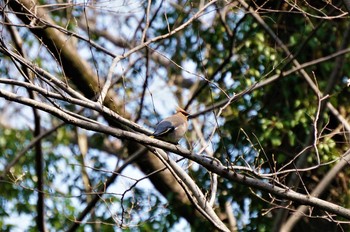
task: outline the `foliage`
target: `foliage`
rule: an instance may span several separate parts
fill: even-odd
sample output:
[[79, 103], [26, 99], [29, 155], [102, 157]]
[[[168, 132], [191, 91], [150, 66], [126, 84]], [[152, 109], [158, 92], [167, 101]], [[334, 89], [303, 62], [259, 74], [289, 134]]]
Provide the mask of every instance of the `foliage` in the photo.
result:
[[[349, 132], [346, 128], [350, 111], [348, 98], [350, 89], [346, 84], [350, 74], [349, 51], [331, 58], [327, 57], [349, 47], [349, 13], [341, 1], [332, 2], [292, 3], [287, 1], [249, 2], [251, 9], [244, 8], [244, 1], [217, 1], [205, 9], [205, 1], [179, 1], [153, 1], [147, 14], [148, 1], [124, 2], [114, 1], [81, 3], [77, 1], [62, 3], [58, 1], [38, 1], [52, 21], [45, 22], [47, 16], [37, 19], [37, 29], [24, 21], [16, 11], [15, 5], [1, 5], [2, 19], [0, 58], [0, 88], [30, 98], [32, 89], [4, 80], [14, 80], [44, 88], [47, 92], [57, 94], [57, 99], [43, 93], [34, 95], [35, 101], [45, 103], [73, 116], [129, 131], [105, 112], [73, 102], [69, 97], [82, 98], [69, 92], [71, 88], [96, 101], [108, 76], [112, 75], [112, 85], [104, 103], [121, 116], [148, 128], [173, 111], [176, 103], [196, 114], [185, 141], [179, 144], [197, 153], [203, 148], [203, 155], [212, 156], [228, 167], [245, 167], [251, 170], [234, 170], [241, 174], [305, 194], [311, 193], [349, 147]], [[78, 231], [120, 231], [162, 231], [175, 230], [180, 227], [179, 223], [184, 217], [193, 231], [212, 230], [205, 218], [195, 210], [194, 205], [182, 190], [177, 191], [169, 173], [143, 164], [142, 160], [151, 157], [145, 155], [120, 173], [114, 173], [137, 149], [139, 145], [107, 134], [79, 129], [75, 122], [66, 120], [63, 125], [39, 141], [43, 152], [44, 168], [45, 223], [48, 230], [69, 230], [74, 223], [79, 223]], [[9, 99], [0, 94], [0, 108], [2, 112], [0, 123], [0, 180], [3, 186], [0, 191], [0, 229], [8, 232], [17, 227], [30, 231], [37, 231], [37, 202], [39, 194], [37, 160], [39, 150], [34, 146], [19, 155], [33, 140], [35, 124], [31, 107], [17, 104], [15, 99]], [[277, 231], [291, 217], [277, 219], [282, 207], [293, 212], [302, 203], [275, 197], [272, 193], [219, 176], [214, 210], [227, 225], [229, 215], [234, 215], [238, 231]], [[294, 231], [319, 231], [323, 228], [348, 230], [348, 225], [337, 224], [334, 220], [345, 220], [337, 215], [333, 217], [318, 208], [295, 225]], [[341, 170], [319, 197], [346, 208], [350, 208], [348, 170]], [[179, 164], [209, 198], [213, 181], [212, 173], [191, 160]], [[17, 53], [62, 81], [61, 87], [52, 80], [46, 82], [39, 72], [34, 72], [17, 60], [6, 49]], [[62, 122], [53, 114], [40, 112], [42, 134]], [[65, 62], [65, 46], [77, 52], [88, 69], [81, 72], [74, 62]], [[53, 29], [66, 39], [64, 46], [45, 40], [42, 30]], [[96, 196], [97, 203], [80, 222], [77, 218]], [[96, 86], [92, 80], [85, 90], [84, 74], [96, 77]], [[17, 225], [11, 220], [16, 217], [27, 219], [27, 225]], [[113, 174], [118, 174], [111, 186], [104, 188]], [[272, 177], [257, 176], [252, 170], [265, 175], [281, 171]], [[16, 156], [20, 157], [9, 170], [5, 169]], [[10, 23], [23, 44], [16, 42]], [[141, 49], [136, 49], [148, 40], [153, 40]], [[337, 110], [338, 114], [331, 111], [330, 104]], [[227, 202], [233, 209], [227, 213]], [[51, 42], [59, 52], [51, 50]], [[114, 68], [111, 63], [120, 59]], [[297, 65], [307, 64], [302, 70]], [[192, 20], [199, 11], [199, 17]], [[206, 144], [200, 144], [201, 137]]]

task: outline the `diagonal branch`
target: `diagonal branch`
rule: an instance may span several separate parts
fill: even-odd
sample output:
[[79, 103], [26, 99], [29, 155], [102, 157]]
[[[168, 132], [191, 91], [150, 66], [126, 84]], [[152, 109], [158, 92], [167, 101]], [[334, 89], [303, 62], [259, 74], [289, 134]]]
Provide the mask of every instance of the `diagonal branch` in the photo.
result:
[[[66, 78], [74, 83], [77, 88], [86, 98], [95, 99], [101, 91], [99, 82], [94, 72], [86, 61], [80, 57], [76, 49], [70, 41], [69, 34], [56, 27], [56, 25], [50, 17], [50, 13], [43, 8], [34, 0], [14, 0], [12, 1], [7, 1], [8, 5], [13, 9], [12, 13], [24, 22], [24, 24], [43, 44], [58, 62], [62, 67]], [[151, 176], [150, 179], [158, 191], [164, 196], [169, 196], [171, 192], [173, 197], [169, 203], [177, 213], [185, 218], [188, 222], [200, 221], [205, 223], [201, 216], [193, 207], [189, 207], [190, 203], [181, 187], [175, 180], [168, 171], [164, 171]], [[130, 50], [122, 56], [118, 58], [123, 59], [145, 47], [152, 43], [159, 41], [172, 35], [180, 31], [202, 15], [203, 10], [200, 10], [188, 21], [166, 34], [146, 41]], [[145, 153], [136, 161], [140, 170], [146, 174], [162, 168], [163, 164], [154, 156], [145, 150]], [[118, 99], [113, 91], [108, 91], [103, 103], [108, 111], [113, 112], [123, 112], [123, 120], [131, 117], [128, 112], [123, 111], [123, 102]], [[125, 125], [107, 114], [102, 114], [110, 125], [116, 128], [128, 129]], [[124, 141], [124, 146], [128, 148], [128, 154], [132, 154], [141, 146], [132, 139], [131, 141]], [[76, 119], [73, 117], [69, 117], [65, 120], [75, 124]], [[65, 115], [55, 109], [50, 108], [57, 115]], [[209, 7], [217, 1], [211, 1], [205, 7]], [[99, 127], [98, 124], [93, 127]], [[92, 125], [90, 122], [86, 124]]]
[[63, 112], [54, 107], [46, 105], [47, 104], [37, 102], [31, 99], [19, 96], [8, 91], [0, 89], [0, 96], [12, 101], [38, 108], [58, 117], [67, 122], [85, 129], [103, 133], [122, 139], [126, 139], [145, 145], [149, 145], [163, 149], [177, 154], [183, 157], [194, 161], [210, 171], [217, 174], [222, 177], [235, 182], [264, 191], [279, 197], [297, 202], [301, 204], [317, 207], [327, 212], [332, 213], [350, 220], [350, 210], [340, 206], [312, 196], [302, 194], [294, 191], [287, 187], [280, 187], [265, 181], [247, 176], [239, 173], [234, 169], [237, 167], [227, 167], [217, 160], [212, 160], [194, 153], [182, 147], [159, 140], [140, 134], [106, 126], [97, 122], [95, 123], [86, 122], [86, 121], [74, 118], [70, 115]]
[[[283, 42], [272, 30], [264, 21], [256, 11], [252, 8], [243, 0], [238, 0], [242, 5], [253, 17], [267, 32], [277, 43], [292, 61], [292, 63], [296, 68], [300, 68], [301, 66], [297, 59], [295, 59], [295, 56], [290, 52], [288, 48]], [[303, 68], [299, 72], [305, 80], [317, 95], [324, 96], [318, 89], [312, 79]], [[296, 169], [300, 168], [304, 166], [307, 159], [307, 157], [305, 154], [299, 158], [296, 163]], [[275, 220], [275, 230], [278, 230], [279, 226], [278, 224], [282, 221], [281, 218], [283, 218], [287, 211], [284, 211], [279, 213]], [[296, 174], [291, 176], [287, 185], [289, 186], [293, 185], [297, 186], [299, 182], [298, 176]], [[320, 113], [322, 114], [325, 108], [324, 106], [329, 106], [327, 100], [323, 101], [321, 106]], [[306, 140], [306, 146], [312, 143], [312, 132]], [[328, 83], [331, 87], [327, 88], [329, 91], [336, 82], [332, 80]], [[338, 73], [339, 69], [334, 70], [332, 79], [336, 77], [336, 73]], [[348, 39], [343, 41], [343, 44], [348, 43]], [[347, 33], [346, 32], [344, 38], [348, 38]], [[344, 49], [348, 46], [342, 46], [342, 49]], [[343, 57], [339, 57], [339, 59], [344, 59]], [[339, 66], [342, 66], [341, 61]]]
[[164, 164], [171, 172], [173, 176], [177, 179], [178, 183], [180, 184], [187, 194], [188, 198], [190, 198], [195, 206], [199, 210], [202, 215], [215, 225], [215, 227], [221, 231], [229, 231], [225, 224], [221, 221], [214, 211], [212, 207], [208, 201], [207, 203], [205, 196], [189, 175], [174, 161], [161, 149], [156, 149], [149, 147], [154, 153]]
[[[328, 172], [324, 177], [317, 185], [310, 194], [310, 195], [314, 197], [318, 197], [324, 192], [334, 179], [339, 172], [347, 165], [350, 163], [350, 150], [347, 150], [342, 156], [342, 157], [338, 163], [330, 170]], [[286, 222], [282, 225], [281, 230], [283, 232], [287, 232], [291, 231], [299, 220], [301, 219], [308, 208], [307, 206], [303, 205], [304, 206], [299, 206], [294, 213], [294, 214], [290, 216]]]

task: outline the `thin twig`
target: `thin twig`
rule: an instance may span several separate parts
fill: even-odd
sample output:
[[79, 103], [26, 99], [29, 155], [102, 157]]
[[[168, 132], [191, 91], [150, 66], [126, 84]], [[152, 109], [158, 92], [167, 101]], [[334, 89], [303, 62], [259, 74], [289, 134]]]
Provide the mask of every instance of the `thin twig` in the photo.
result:
[[301, 194], [287, 188], [282, 188], [259, 179], [249, 177], [230, 170], [229, 167], [223, 165], [219, 162], [213, 162], [205, 157], [196, 154], [184, 148], [140, 134], [106, 126], [98, 123], [91, 123], [74, 118], [51, 106], [47, 106], [27, 98], [19, 96], [8, 91], [0, 89], [0, 96], [11, 101], [36, 107], [60, 118], [71, 124], [87, 129], [121, 138], [128, 139], [145, 145], [149, 145], [161, 148], [180, 155], [183, 157], [193, 160], [210, 171], [215, 173], [226, 179], [265, 191], [269, 192], [270, 194], [312, 206], [316, 206], [319, 208], [338, 215], [348, 219], [350, 219], [350, 210], [335, 204], [314, 197]]
[[121, 166], [116, 166], [114, 172], [108, 179], [102, 187], [98, 190], [98, 194], [91, 200], [85, 208], [80, 214], [74, 221], [74, 224], [66, 231], [68, 232], [72, 232], [76, 230], [79, 227], [80, 223], [91, 210], [93, 208], [94, 208], [98, 201], [102, 196], [110, 185], [115, 182], [115, 181], [119, 174], [120, 173], [127, 167], [131, 164], [141, 155], [142, 155], [146, 148], [142, 148], [137, 151], [133, 154], [128, 157]]
[[148, 41], [144, 42], [137, 46], [131, 49], [127, 52], [125, 54], [116, 56], [113, 60], [111, 65], [107, 76], [106, 81], [101, 91], [100, 95], [98, 99], [98, 102], [102, 105], [103, 102], [106, 96], [112, 82], [112, 75], [114, 71], [114, 69], [119, 62], [120, 61], [128, 57], [132, 54], [155, 42], [166, 39], [187, 27], [189, 25], [195, 20], [200, 17], [207, 8], [216, 2], [217, 2], [217, 0], [213, 0], [209, 2], [201, 9], [188, 20], [184, 23], [171, 31], [163, 35], [158, 36], [148, 40]]

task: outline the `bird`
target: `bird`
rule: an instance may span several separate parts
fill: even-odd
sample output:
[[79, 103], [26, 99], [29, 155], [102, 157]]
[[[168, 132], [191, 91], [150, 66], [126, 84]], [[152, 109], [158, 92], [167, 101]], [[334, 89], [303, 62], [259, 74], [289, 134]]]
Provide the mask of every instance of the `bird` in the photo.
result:
[[175, 144], [177, 144], [180, 140], [185, 134], [187, 130], [188, 126], [188, 117], [190, 114], [184, 110], [179, 107], [178, 107], [176, 112], [175, 114], [164, 119], [158, 124], [157, 124], [154, 132], [151, 136], [151, 137]]

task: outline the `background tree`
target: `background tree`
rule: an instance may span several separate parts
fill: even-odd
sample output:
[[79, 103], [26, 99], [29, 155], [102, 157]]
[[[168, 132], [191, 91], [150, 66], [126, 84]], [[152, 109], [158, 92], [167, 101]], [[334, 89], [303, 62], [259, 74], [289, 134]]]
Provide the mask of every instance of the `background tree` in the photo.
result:
[[[33, 231], [87, 231], [134, 230], [151, 231], [190, 228], [194, 231], [218, 229], [224, 231], [346, 231], [350, 220], [348, 172], [345, 168], [349, 161], [349, 41], [349, 1], [316, 2], [252, 1], [55, 1], [14, 0], [1, 2], [0, 70], [1, 128], [0, 132], [1, 188], [0, 226], [4, 232], [17, 228]], [[192, 113], [189, 133], [179, 145], [172, 145], [149, 137], [153, 127], [162, 118], [172, 113], [178, 104]]]

